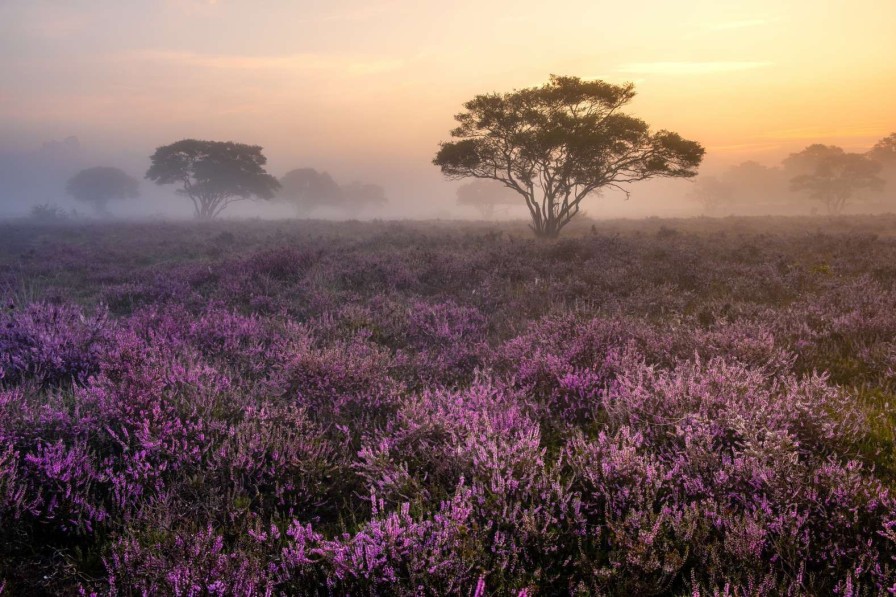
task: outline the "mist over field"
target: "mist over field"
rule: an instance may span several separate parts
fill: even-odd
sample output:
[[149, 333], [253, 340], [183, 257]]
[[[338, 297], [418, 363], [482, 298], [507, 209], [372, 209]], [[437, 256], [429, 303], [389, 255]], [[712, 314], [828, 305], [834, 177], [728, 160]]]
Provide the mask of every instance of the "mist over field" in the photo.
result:
[[[637, 95], [629, 111], [655, 128], [675, 131], [707, 147], [700, 176], [716, 176], [748, 160], [773, 168], [789, 155], [815, 143], [840, 146], [847, 152], [865, 152], [896, 128], [891, 108], [896, 100], [896, 72], [892, 60], [893, 8], [873, 0], [819, 10], [807, 0], [780, 5], [767, 0], [736, 7], [703, 0], [683, 6], [646, 1], [628, 5], [571, 1], [552, 8], [533, 2], [454, 3], [451, 8], [400, 2], [273, 3], [262, 11], [245, 2], [195, 0], [67, 2], [13, 0], [0, 7], [0, 215], [23, 216], [35, 205], [51, 204], [78, 209], [64, 190], [64, 182], [81, 168], [112, 165], [141, 180], [141, 199], [116, 202], [109, 216], [190, 218], [191, 210], [171, 187], [158, 187], [143, 179], [154, 149], [187, 137], [261, 145], [271, 174], [279, 178], [294, 168], [316, 168], [343, 184], [359, 181], [383, 186], [388, 204], [349, 216], [365, 218], [479, 218], [478, 211], [456, 204], [457, 182], [446, 181], [430, 163], [440, 141], [446, 141], [456, 112], [475, 94], [507, 91], [544, 83], [549, 73], [635, 84]], [[693, 180], [653, 180], [627, 186], [632, 200], [610, 187], [584, 201], [584, 212], [596, 218], [701, 215], [706, 207], [693, 198]], [[774, 196], [755, 198], [728, 211], [735, 213], [812, 213], [784, 188]], [[231, 206], [228, 216], [274, 218], [301, 215], [279, 203], [260, 201]], [[847, 211], [873, 213], [891, 210], [892, 186], [888, 193], [851, 205]], [[502, 217], [528, 218], [523, 203], [502, 211]], [[345, 218], [347, 214], [323, 208], [316, 217]], [[592, 33], [600, 22], [601, 40]]]
[[[35, 205], [51, 204], [89, 216], [90, 208], [77, 202], [65, 192], [65, 182], [81, 169], [96, 165], [113, 165], [140, 178], [149, 166], [149, 155], [154, 148], [129, 146], [116, 151], [87, 146], [76, 135], [42, 142], [25, 151], [0, 151], [0, 217], [26, 217]], [[445, 180], [426, 158], [400, 163], [367, 164], [348, 161], [351, 157], [347, 156], [328, 169], [326, 164], [305, 163], [266, 153], [272, 163], [315, 166], [346, 182], [368, 180], [383, 186], [387, 192], [389, 203], [353, 216], [365, 219], [482, 219], [481, 213], [471, 206], [457, 205], [456, 189], [462, 184]], [[661, 216], [679, 217], [703, 214], [703, 206], [688, 197], [694, 185], [689, 181], [651, 181], [632, 189], [632, 197], [627, 201], [623, 193], [610, 191], [603, 196], [588, 198], [586, 211], [589, 215], [599, 218]], [[140, 198], [116, 203], [112, 215], [123, 218], [159, 218], [186, 219], [192, 216], [190, 206], [170, 188], [159, 188], [147, 181], [141, 179]], [[227, 211], [227, 216], [271, 219], [298, 217], [296, 211], [287, 204], [276, 201], [251, 201]], [[493, 219], [518, 219], [528, 217], [521, 198], [517, 205], [506, 206]], [[346, 213], [324, 209], [312, 215], [329, 219], [347, 219]], [[279, 177], [292, 167], [285, 165], [276, 170], [273, 165], [268, 169]]]
[[896, 594], [896, 110], [896, 2], [879, 0], [609, 1], [467, 0], [437, 3], [406, 0], [0, 0], [0, 596], [461, 596], [877, 597]]
[[[750, 160], [725, 164], [710, 154], [695, 180], [651, 180], [630, 186], [628, 198], [621, 190], [611, 189], [589, 196], [584, 203], [584, 214], [595, 219], [748, 215], [795, 215], [824, 214], [823, 208], [791, 189], [788, 176], [779, 169], [789, 154], [764, 156], [765, 162]], [[304, 217], [331, 219], [484, 219], [494, 221], [505, 219], [526, 219], [528, 215], [522, 199], [505, 202], [499, 210], [485, 214], [473, 205], [459, 202], [457, 192], [464, 182], [447, 181], [426, 160], [421, 163], [383, 164], [379, 167], [349, 162], [338, 164], [332, 169], [320, 168], [345, 183], [362, 180], [374, 182], [384, 188], [389, 202], [358, 212], [347, 213], [324, 206], [311, 212], [300, 213], [283, 200], [249, 201], [236, 205], [227, 212], [228, 217], [274, 219]], [[85, 146], [77, 136], [47, 140], [27, 151], [0, 151], [0, 217], [25, 217], [38, 205], [52, 205], [90, 217], [90, 206], [81, 204], [64, 191], [66, 182], [80, 170], [98, 164], [115, 165], [141, 179], [149, 164], [149, 149], [130, 147], [114, 152], [101, 148]], [[140, 197], [116, 203], [110, 215], [120, 218], [188, 219], [192, 216], [190, 206], [169, 187], [158, 187], [147, 180], [140, 180]], [[851, 201], [846, 213], [892, 213], [896, 207], [896, 170], [889, 161], [884, 173], [885, 186], [876, 192], [860, 195]], [[701, 195], [702, 182], [730, 177], [728, 193], [710, 207]], [[291, 168], [282, 166], [280, 173], [272, 166], [268, 169], [279, 177]], [[289, 163], [288, 159], [269, 156], [271, 162]], [[861, 154], [871, 150], [869, 146], [857, 149]]]

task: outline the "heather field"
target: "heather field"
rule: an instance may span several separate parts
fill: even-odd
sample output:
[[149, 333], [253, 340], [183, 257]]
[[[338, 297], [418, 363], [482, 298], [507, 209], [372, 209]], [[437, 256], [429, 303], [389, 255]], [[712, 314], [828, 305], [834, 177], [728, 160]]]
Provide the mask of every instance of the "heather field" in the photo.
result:
[[838, 218], [575, 222], [558, 241], [534, 240], [523, 224], [245, 222], [47, 225], [8, 222], [0, 226], [0, 591], [10, 595], [346, 595], [885, 595], [896, 591], [896, 216]]

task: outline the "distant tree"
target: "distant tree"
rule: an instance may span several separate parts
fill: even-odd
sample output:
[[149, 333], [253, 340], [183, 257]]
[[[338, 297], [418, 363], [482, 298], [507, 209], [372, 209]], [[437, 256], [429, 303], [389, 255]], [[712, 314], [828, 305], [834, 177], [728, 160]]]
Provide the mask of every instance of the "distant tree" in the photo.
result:
[[807, 192], [808, 196], [823, 203], [830, 215], [840, 214], [850, 198], [862, 190], [880, 190], [883, 186], [885, 181], [877, 176], [881, 169], [880, 164], [864, 155], [855, 153], [847, 153], [837, 146], [811, 145], [801, 152], [789, 156], [784, 162], [788, 170], [802, 172], [791, 179], [791, 190]]
[[799, 152], [791, 154], [782, 161], [782, 167], [787, 178], [789, 180], [797, 176], [806, 175], [815, 171], [820, 163], [826, 160], [842, 155], [846, 153], [842, 148], [832, 145], [816, 144], [812, 144]]
[[896, 165], [896, 133], [893, 133], [888, 136], [878, 141], [868, 153], [869, 157], [885, 166], [892, 165]]
[[740, 195], [742, 199], [749, 201], [760, 199], [767, 201], [772, 197], [786, 191], [787, 181], [783, 171], [779, 168], [766, 166], [755, 161], [745, 161], [730, 167], [723, 176], [725, 183], [735, 189], [735, 193]]
[[896, 198], [896, 170], [896, 133], [893, 133], [877, 142], [871, 150], [867, 153], [868, 157], [881, 164], [882, 168], [881, 172], [881, 176], [885, 181], [886, 190], [891, 198]]
[[97, 212], [104, 214], [108, 212], [108, 201], [136, 198], [139, 194], [139, 182], [118, 168], [112, 167], [95, 167], [82, 170], [69, 179], [66, 185], [66, 192], [77, 200], [92, 205]]
[[702, 204], [706, 213], [712, 215], [718, 213], [722, 206], [726, 205], [730, 205], [734, 193], [732, 188], [729, 184], [714, 176], [701, 176], [695, 180], [694, 186], [688, 196]]
[[578, 77], [552, 76], [546, 85], [506, 93], [479, 95], [464, 104], [465, 111], [454, 116], [460, 125], [450, 133], [458, 141], [442, 142], [433, 162], [450, 179], [475, 178], [496, 180], [523, 197], [532, 219], [531, 227], [537, 236], [552, 238], [579, 212], [582, 200], [591, 193], [609, 187], [627, 191], [620, 185], [656, 177], [693, 177], [705, 151], [700, 144], [664, 130], [652, 134], [644, 121], [619, 112], [635, 95], [633, 84], [615, 85], [601, 81], [583, 81]]
[[280, 198], [292, 203], [300, 214], [305, 215], [319, 207], [328, 206], [340, 206], [343, 202], [343, 191], [328, 173], [318, 171], [312, 168], [298, 168], [290, 171], [280, 179], [280, 190], [278, 194]]
[[388, 202], [384, 188], [376, 184], [362, 183], [356, 181], [341, 187], [342, 199], [342, 205], [344, 209], [351, 210], [359, 210], [386, 205]]
[[146, 178], [160, 184], [182, 184], [178, 193], [189, 197], [193, 204], [196, 218], [211, 219], [217, 216], [231, 203], [252, 198], [271, 199], [279, 186], [278, 181], [264, 170], [266, 160], [261, 147], [231, 142], [223, 142], [188, 139], [157, 148], [151, 159], [152, 163], [146, 174]]
[[519, 194], [499, 183], [491, 180], [482, 179], [461, 185], [456, 192], [458, 205], [469, 206], [476, 208], [483, 219], [491, 219], [494, 215], [497, 206], [507, 206], [519, 203]]

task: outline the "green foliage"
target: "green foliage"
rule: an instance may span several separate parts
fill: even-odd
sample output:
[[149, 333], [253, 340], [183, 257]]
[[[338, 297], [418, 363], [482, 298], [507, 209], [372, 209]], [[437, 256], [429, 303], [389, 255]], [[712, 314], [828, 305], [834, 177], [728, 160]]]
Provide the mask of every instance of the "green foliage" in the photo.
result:
[[868, 428], [867, 433], [859, 447], [864, 458], [873, 465], [878, 477], [896, 491], [896, 395], [879, 388], [867, 388], [857, 393], [857, 399], [867, 414]]

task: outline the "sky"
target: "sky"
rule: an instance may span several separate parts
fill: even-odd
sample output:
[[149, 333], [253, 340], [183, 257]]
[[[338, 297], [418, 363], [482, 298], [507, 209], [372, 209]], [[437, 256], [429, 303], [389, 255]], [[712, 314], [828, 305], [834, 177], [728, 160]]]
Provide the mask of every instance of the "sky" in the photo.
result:
[[398, 0], [0, 0], [0, 155], [32, 152], [44, 142], [75, 136], [88, 156], [140, 172], [155, 147], [183, 138], [230, 140], [262, 145], [274, 175], [305, 165], [329, 171], [336, 179], [378, 181], [408, 214], [440, 215], [457, 184], [445, 182], [431, 162], [439, 142], [446, 139], [462, 103], [479, 93], [510, 90], [545, 83], [551, 73], [634, 83], [639, 94], [628, 110], [657, 128], [670, 129], [707, 146], [706, 169], [751, 159], [769, 164], [816, 141], [861, 151], [896, 129], [896, 0], [635, 0], [611, 2], [600, 0], [460, 0], [449, 2]]

